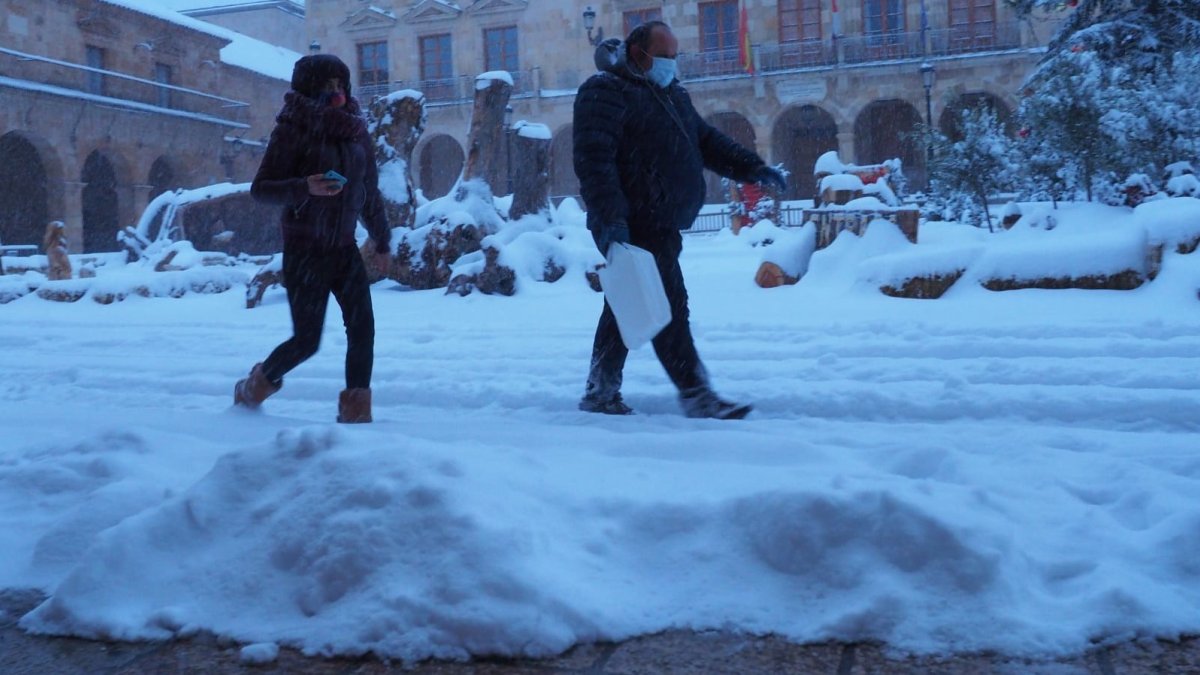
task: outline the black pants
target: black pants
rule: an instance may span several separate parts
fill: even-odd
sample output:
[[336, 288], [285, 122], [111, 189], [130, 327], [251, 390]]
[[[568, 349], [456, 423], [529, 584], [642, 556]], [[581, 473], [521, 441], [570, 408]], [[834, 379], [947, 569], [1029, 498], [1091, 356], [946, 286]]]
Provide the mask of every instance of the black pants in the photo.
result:
[[[656, 354], [670, 379], [684, 396], [708, 387], [708, 376], [696, 349], [689, 322], [688, 297], [679, 261], [682, 245], [682, 236], [678, 231], [644, 233], [631, 231], [631, 244], [646, 249], [654, 256], [671, 309], [671, 322], [651, 341]], [[607, 400], [619, 392], [623, 378], [622, 372], [629, 351], [621, 338], [614, 314], [606, 301], [597, 327], [586, 393], [586, 397]]]
[[275, 383], [281, 381], [284, 375], [315, 354], [319, 348], [329, 297], [331, 293], [341, 307], [347, 338], [345, 374], [347, 388], [369, 388], [373, 365], [374, 321], [369, 282], [361, 255], [354, 246], [345, 246], [331, 249], [305, 248], [285, 249], [283, 256], [283, 273], [293, 325], [293, 336], [275, 349], [263, 364], [264, 374]]

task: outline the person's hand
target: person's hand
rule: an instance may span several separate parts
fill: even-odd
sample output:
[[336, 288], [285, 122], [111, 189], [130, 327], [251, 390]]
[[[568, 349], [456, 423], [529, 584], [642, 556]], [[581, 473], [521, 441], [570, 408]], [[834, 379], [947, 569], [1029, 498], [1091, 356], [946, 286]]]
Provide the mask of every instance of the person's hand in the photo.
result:
[[620, 243], [628, 244], [630, 240], [630, 235], [628, 226], [624, 223], [616, 223], [602, 226], [596, 236], [596, 243], [600, 253], [607, 258], [610, 246], [613, 244]]
[[752, 176], [752, 181], [764, 187], [777, 193], [782, 193], [786, 191], [787, 185], [786, 177], [780, 170], [773, 167], [764, 165], [755, 170]]
[[322, 174], [315, 174], [307, 177], [306, 180], [308, 187], [308, 191], [310, 195], [324, 197], [334, 196], [340, 193], [342, 189], [342, 185], [340, 181], [327, 178]]

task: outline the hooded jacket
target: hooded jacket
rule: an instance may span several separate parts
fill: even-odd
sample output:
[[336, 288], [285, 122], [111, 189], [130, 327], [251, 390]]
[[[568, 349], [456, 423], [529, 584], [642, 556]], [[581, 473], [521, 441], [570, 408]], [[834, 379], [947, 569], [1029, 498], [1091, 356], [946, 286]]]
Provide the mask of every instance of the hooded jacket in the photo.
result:
[[[390, 245], [390, 233], [378, 184], [378, 172], [370, 139], [358, 101], [351, 96], [349, 68], [334, 55], [319, 54], [302, 57], [294, 67], [291, 90], [285, 96], [285, 103], [277, 118], [267, 149], [251, 188], [251, 194], [258, 201], [282, 205], [281, 223], [285, 246], [327, 248], [354, 245], [357, 220], [362, 219], [372, 239], [381, 251]], [[306, 176], [324, 173], [332, 169], [349, 179], [337, 196], [316, 196], [309, 194]], [[332, 77], [340, 78], [346, 89], [347, 102], [342, 108], [330, 107], [321, 94], [322, 86]]]
[[595, 61], [600, 71], [581, 86], [575, 99], [573, 135], [574, 165], [588, 213], [588, 227], [594, 232], [615, 224], [626, 223], [632, 231], [681, 230], [690, 228], [705, 200], [704, 168], [738, 181], [749, 182], [755, 170], [763, 166], [763, 160], [704, 121], [696, 111], [686, 90], [675, 80], [665, 89], [656, 86], [633, 64], [626, 60], [624, 46], [616, 39], [604, 41], [596, 50]]

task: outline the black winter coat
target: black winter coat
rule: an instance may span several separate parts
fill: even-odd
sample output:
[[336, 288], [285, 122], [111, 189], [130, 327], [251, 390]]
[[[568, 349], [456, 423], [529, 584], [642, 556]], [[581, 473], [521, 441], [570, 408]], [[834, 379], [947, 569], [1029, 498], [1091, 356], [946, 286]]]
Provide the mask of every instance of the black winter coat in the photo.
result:
[[[593, 232], [616, 223], [626, 223], [632, 231], [688, 229], [705, 201], [704, 168], [741, 182], [751, 182], [753, 172], [764, 165], [763, 160], [705, 122], [695, 109], [686, 90], [676, 80], [666, 89], [659, 88], [624, 60], [624, 45], [617, 47], [622, 56], [582, 84], [575, 100], [573, 133], [574, 165], [588, 214], [588, 226]], [[597, 58], [598, 66], [602, 62], [600, 50], [612, 51], [612, 45], [600, 45]]]
[[[361, 217], [372, 239], [380, 250], [390, 243], [390, 233], [378, 185], [378, 172], [369, 135], [356, 100], [350, 97], [342, 110], [324, 107], [314, 99], [292, 90], [288, 94], [251, 189], [252, 196], [259, 201], [283, 205], [281, 222], [285, 246], [326, 248], [354, 245], [356, 224]], [[349, 179], [342, 191], [334, 196], [309, 195], [306, 176], [323, 174], [331, 168]]]

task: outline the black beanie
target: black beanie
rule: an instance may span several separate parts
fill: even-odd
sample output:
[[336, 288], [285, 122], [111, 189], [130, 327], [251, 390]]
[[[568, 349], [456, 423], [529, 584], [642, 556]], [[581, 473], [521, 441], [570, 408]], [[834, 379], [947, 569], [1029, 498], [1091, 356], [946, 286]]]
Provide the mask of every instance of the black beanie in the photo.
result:
[[302, 57], [296, 63], [294, 67], [291, 82], [292, 89], [310, 98], [317, 98], [326, 82], [333, 77], [341, 80], [348, 98], [351, 94], [350, 70], [338, 57], [331, 54], [316, 54]]

